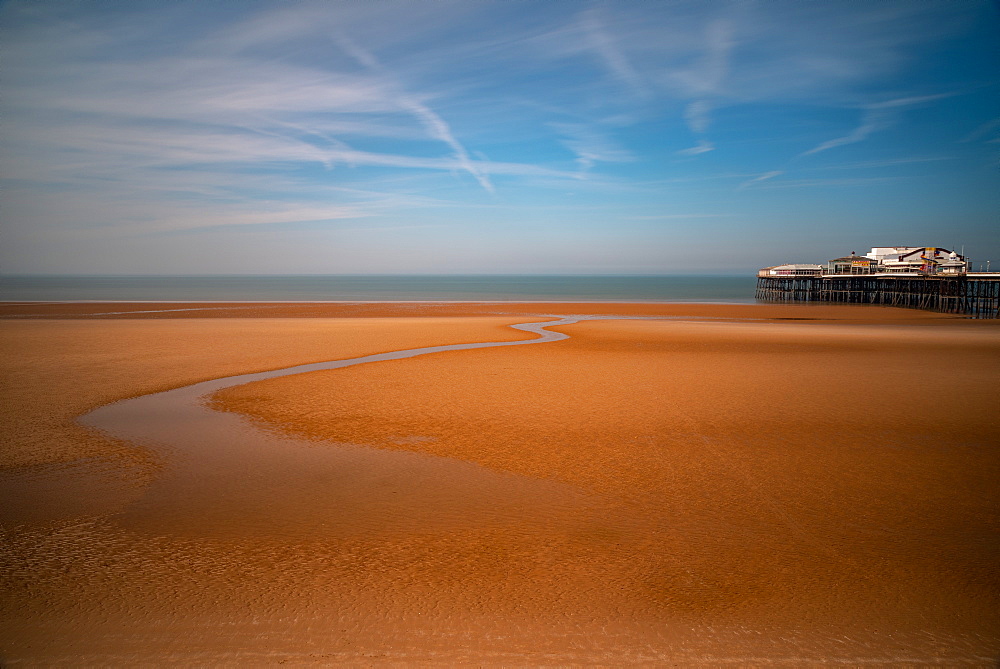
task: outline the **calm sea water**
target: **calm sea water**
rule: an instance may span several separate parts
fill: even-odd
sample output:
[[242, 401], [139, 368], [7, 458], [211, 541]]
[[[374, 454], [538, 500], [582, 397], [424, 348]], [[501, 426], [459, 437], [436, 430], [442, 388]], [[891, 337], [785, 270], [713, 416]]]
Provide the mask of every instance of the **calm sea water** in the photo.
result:
[[541, 301], [547, 300], [701, 302], [754, 302], [755, 276], [471, 276], [387, 276], [298, 275], [294, 276], [0, 276], [0, 301], [65, 301], [82, 300], [113, 301], [492, 301], [508, 300]]

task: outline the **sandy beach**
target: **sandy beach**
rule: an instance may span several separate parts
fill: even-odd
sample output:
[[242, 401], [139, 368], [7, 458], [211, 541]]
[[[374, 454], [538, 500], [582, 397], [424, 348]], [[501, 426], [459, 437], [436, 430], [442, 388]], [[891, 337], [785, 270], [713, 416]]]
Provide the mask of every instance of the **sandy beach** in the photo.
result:
[[[808, 663], [993, 666], [1000, 655], [1000, 504], [999, 324], [906, 309], [815, 305], [363, 303], [10, 303], [0, 305], [4, 442], [0, 457], [0, 619], [0, 661], [5, 664], [492, 664], [799, 665]], [[265, 449], [227, 438], [187, 453], [164, 446], [169, 440], [131, 443], [83, 426], [75, 419], [105, 404], [226, 376], [424, 346], [533, 339], [509, 325], [575, 314], [608, 316], [554, 328], [570, 338], [550, 343], [455, 351], [246, 383], [217, 392], [208, 401], [212, 409], [276, 440]]]

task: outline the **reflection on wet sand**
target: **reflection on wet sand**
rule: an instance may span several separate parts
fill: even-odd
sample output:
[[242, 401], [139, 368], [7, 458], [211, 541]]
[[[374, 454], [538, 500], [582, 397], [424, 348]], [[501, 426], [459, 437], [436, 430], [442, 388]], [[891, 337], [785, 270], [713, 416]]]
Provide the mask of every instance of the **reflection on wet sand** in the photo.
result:
[[[147, 449], [154, 466], [101, 504], [3, 517], [1, 649], [7, 662], [88, 664], [190, 663], [665, 664], [867, 663], [988, 665], [1000, 649], [996, 609], [996, 424], [989, 393], [1000, 359], [996, 329], [913, 318], [914, 327], [873, 324], [899, 310], [875, 310], [869, 326], [613, 320], [554, 326], [572, 338], [551, 344], [456, 351], [245, 383], [216, 392], [209, 411], [196, 398], [241, 381], [210, 383], [109, 405], [84, 420], [115, 427], [116, 443]], [[832, 371], [851, 367], [900, 376], [916, 362], [960, 376], [964, 393], [880, 396], [872, 385], [852, 385]], [[338, 359], [389, 349], [363, 345], [405, 318], [347, 326], [283, 324], [301, 338], [321, 326], [343, 339]], [[57, 462], [1, 471], [28, 495], [39, 481], [70, 477], [90, 460]], [[422, 346], [470, 319], [464, 316], [397, 330], [395, 348]], [[477, 320], [458, 341], [493, 341], [516, 318]], [[113, 466], [94, 466], [92, 494], [112, 489]], [[216, 377], [262, 368], [243, 363]], [[204, 321], [189, 331], [211, 333], [217, 322]], [[139, 337], [140, 320], [117, 324]], [[812, 310], [818, 316], [863, 313]], [[897, 425], [921, 425], [901, 436]]]

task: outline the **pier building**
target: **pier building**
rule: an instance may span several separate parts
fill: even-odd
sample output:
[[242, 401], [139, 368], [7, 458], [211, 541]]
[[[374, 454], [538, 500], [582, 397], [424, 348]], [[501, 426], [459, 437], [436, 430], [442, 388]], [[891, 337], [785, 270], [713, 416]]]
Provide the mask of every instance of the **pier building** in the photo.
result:
[[820, 276], [823, 272], [822, 266], [813, 264], [788, 264], [764, 268], [758, 272], [758, 276]]
[[871, 274], [873, 269], [879, 264], [871, 258], [856, 256], [853, 252], [852, 255], [830, 260], [828, 264], [826, 273], [832, 275], [840, 275]]

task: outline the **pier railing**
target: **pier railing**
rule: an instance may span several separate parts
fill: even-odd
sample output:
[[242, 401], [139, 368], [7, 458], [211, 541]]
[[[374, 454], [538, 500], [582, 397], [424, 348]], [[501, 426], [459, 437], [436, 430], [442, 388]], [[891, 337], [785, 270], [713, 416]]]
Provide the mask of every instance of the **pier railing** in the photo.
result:
[[756, 298], [763, 301], [794, 302], [811, 302], [815, 301], [848, 304], [873, 304], [924, 309], [949, 313], [965, 314], [975, 318], [1000, 318], [1000, 273], [990, 275], [934, 276], [907, 277], [847, 275], [809, 277], [772, 277], [758, 276]]

